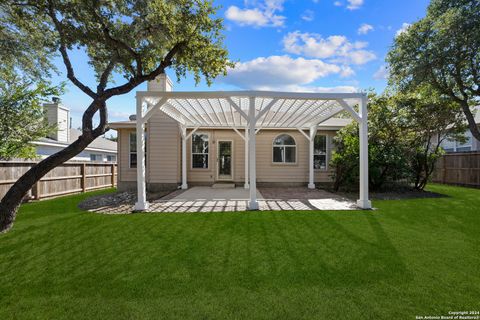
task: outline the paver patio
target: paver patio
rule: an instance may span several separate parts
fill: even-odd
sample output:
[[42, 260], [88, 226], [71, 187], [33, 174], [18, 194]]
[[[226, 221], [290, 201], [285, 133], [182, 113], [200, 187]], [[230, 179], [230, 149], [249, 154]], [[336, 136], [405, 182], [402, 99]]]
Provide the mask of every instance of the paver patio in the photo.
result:
[[[204, 186], [197, 186], [184, 191], [180, 190], [159, 199], [150, 201], [150, 206], [146, 212], [222, 212], [246, 211], [249, 197], [249, 191], [241, 187], [230, 189], [216, 189]], [[354, 202], [350, 200], [323, 190], [316, 189], [312, 190], [305, 188], [297, 187], [299, 188], [261, 188], [257, 189], [257, 195], [260, 211], [301, 210], [356, 210], [358, 208]], [[89, 211], [102, 213], [113, 214], [131, 213], [134, 209], [134, 203], [124, 203], [124, 204], [104, 206], [91, 209]]]

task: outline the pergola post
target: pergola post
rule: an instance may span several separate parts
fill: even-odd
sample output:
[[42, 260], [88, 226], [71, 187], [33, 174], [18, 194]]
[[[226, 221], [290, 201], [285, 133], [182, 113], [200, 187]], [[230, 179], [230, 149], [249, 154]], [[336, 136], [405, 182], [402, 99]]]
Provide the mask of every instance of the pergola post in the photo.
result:
[[187, 178], [187, 172], [186, 161], [187, 163], [186, 154], [187, 136], [185, 126], [181, 128], [182, 148], [182, 182], [181, 189], [188, 189]]
[[245, 180], [244, 187], [245, 189], [249, 189], [249, 146], [248, 139], [249, 141], [249, 136], [248, 131], [249, 133], [248, 127], [245, 127], [245, 140], [244, 138], [245, 146]]
[[135, 211], [143, 211], [147, 210], [149, 205], [146, 198], [146, 184], [145, 173], [146, 169], [145, 160], [145, 126], [143, 108], [143, 102], [141, 97], [137, 97], [136, 114], [137, 119], [136, 124], [136, 140], [137, 162], [137, 201], [134, 206]]
[[249, 189], [250, 196], [250, 200], [248, 206], [249, 210], [258, 210], [258, 204], [256, 196], [256, 136], [255, 131], [256, 127], [255, 108], [255, 97], [250, 97], [249, 100], [248, 127], [249, 126], [248, 134], [249, 138], [248, 144], [249, 162], [248, 164], [250, 176], [250, 191]]
[[317, 126], [313, 126], [310, 128], [309, 143], [309, 179], [308, 188], [311, 189], [315, 189], [314, 176], [314, 143], [317, 130]]
[[361, 119], [359, 122], [360, 148], [360, 192], [359, 199], [357, 202], [358, 206], [363, 209], [371, 209], [371, 201], [369, 200], [368, 179], [369, 181], [368, 170], [368, 121], [367, 102], [367, 98], [365, 94], [360, 101], [359, 115]]

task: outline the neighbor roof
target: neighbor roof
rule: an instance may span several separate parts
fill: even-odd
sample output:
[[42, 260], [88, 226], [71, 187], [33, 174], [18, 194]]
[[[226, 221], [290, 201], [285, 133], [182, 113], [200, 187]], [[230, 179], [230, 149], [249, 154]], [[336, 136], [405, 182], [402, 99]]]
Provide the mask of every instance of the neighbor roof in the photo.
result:
[[[117, 152], [117, 142], [109, 140], [103, 137], [98, 137], [88, 145], [87, 149], [99, 151]], [[82, 134], [80, 130], [70, 128], [70, 137], [68, 142], [61, 142], [53, 139], [47, 138], [42, 138], [36, 141], [32, 143], [39, 144], [47, 144], [61, 146], [66, 146], [78, 139], [78, 137]]]

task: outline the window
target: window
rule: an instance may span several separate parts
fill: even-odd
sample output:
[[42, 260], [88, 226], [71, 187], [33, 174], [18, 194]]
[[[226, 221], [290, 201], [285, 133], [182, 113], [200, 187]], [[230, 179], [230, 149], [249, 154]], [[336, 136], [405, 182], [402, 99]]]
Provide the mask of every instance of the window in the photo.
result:
[[296, 163], [296, 144], [294, 139], [289, 135], [285, 134], [281, 134], [274, 139], [273, 146], [273, 163]]
[[116, 156], [114, 155], [107, 155], [107, 161], [112, 162], [116, 161]]
[[206, 134], [192, 134], [192, 168], [201, 168], [206, 169], [208, 168], [209, 144], [209, 136]]
[[321, 170], [326, 170], [327, 168], [327, 136], [323, 135], [316, 135], [314, 141], [314, 169]]
[[460, 142], [461, 141], [447, 139], [443, 141], [441, 145], [443, 149], [447, 152], [462, 152], [471, 151], [472, 149], [472, 135], [470, 131], [466, 131], [465, 134], [465, 139], [466, 139], [464, 143]]
[[[129, 158], [130, 168], [136, 168], [137, 166], [137, 149], [136, 136], [136, 132], [131, 132], [129, 135]], [[145, 142], [145, 163], [147, 163], [147, 145], [146, 141], [147, 137], [146, 132], [144, 136]]]
[[129, 156], [130, 168], [136, 168], [137, 166], [137, 161], [136, 134], [135, 132], [131, 132], [129, 136]]
[[103, 161], [103, 157], [102, 154], [90, 154], [90, 160], [93, 161]]

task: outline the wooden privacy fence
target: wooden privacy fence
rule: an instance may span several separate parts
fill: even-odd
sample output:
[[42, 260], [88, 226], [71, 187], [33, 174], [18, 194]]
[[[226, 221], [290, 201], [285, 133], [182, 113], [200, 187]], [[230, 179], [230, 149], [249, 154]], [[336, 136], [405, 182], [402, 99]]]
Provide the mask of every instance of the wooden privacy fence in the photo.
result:
[[467, 153], [456, 153], [446, 154], [439, 159], [436, 165], [436, 168], [431, 181], [441, 183], [476, 187], [480, 187], [480, 152], [469, 152]]
[[[45, 176], [29, 191], [26, 200], [46, 198], [75, 193], [84, 192], [97, 189], [113, 187], [117, 184], [117, 163], [75, 162], [71, 162], [67, 162], [57, 167], [51, 171]], [[4, 196], [13, 183], [37, 162], [33, 161], [0, 161], [0, 199]]]

